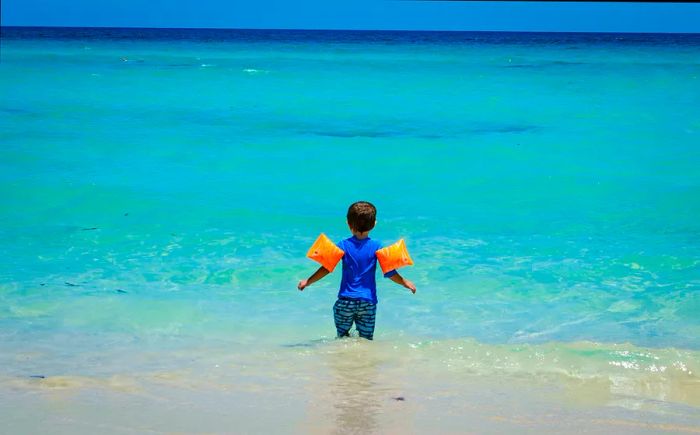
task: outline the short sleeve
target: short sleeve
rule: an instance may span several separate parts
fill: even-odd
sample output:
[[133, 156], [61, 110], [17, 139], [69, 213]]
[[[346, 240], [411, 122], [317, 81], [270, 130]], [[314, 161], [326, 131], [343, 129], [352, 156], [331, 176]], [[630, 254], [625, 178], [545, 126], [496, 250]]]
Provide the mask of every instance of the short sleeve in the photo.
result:
[[342, 240], [338, 242], [337, 241], [336, 245], [338, 248], [345, 252], [344, 244], [344, 240]]
[[397, 272], [396, 270], [392, 270], [384, 274], [384, 278], [390, 278], [398, 273]]

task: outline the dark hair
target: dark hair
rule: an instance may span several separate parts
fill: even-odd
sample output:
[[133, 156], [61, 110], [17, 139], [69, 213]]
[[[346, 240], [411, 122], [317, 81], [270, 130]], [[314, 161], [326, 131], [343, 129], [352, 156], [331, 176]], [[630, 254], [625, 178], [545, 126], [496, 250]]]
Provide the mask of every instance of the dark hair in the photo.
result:
[[359, 201], [352, 204], [349, 208], [347, 214], [347, 220], [349, 225], [354, 231], [363, 232], [369, 231], [374, 228], [376, 221], [376, 207], [370, 203], [365, 201]]

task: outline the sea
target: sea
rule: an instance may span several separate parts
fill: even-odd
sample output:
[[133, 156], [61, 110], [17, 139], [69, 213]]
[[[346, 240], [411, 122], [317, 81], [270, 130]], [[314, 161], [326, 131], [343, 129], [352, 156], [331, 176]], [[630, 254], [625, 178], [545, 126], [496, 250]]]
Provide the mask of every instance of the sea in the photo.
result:
[[[700, 433], [700, 34], [620, 34], [1, 27], [0, 46], [0, 433]], [[378, 304], [375, 340], [336, 339], [332, 311], [340, 280], [339, 270], [300, 292], [296, 285], [319, 267], [304, 255], [320, 232], [337, 241], [350, 236], [345, 216], [350, 203], [367, 200], [378, 208], [377, 225], [369, 236], [387, 245], [403, 238], [415, 263], [399, 272], [417, 285], [416, 295], [377, 274]]]

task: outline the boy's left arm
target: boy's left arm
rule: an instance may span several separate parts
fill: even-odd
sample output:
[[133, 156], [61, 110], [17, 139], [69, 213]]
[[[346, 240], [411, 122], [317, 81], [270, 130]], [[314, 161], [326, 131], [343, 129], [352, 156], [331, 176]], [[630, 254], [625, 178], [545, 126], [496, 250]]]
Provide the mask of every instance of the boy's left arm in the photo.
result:
[[392, 281], [405, 287], [409, 289], [414, 295], [416, 292], [416, 288], [415, 284], [411, 281], [402, 277], [399, 273], [395, 273], [388, 278], [392, 280]]
[[298, 288], [301, 292], [306, 287], [321, 279], [330, 273], [330, 272], [322, 266], [314, 273], [308, 279], [302, 280], [298, 283]]

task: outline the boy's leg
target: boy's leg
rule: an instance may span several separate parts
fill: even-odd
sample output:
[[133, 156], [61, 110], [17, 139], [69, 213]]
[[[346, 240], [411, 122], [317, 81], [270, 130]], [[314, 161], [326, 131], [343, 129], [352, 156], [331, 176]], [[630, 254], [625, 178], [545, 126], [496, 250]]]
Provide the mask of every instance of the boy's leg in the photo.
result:
[[353, 306], [355, 301], [344, 300], [338, 299], [333, 307], [334, 319], [338, 337], [344, 337], [349, 336], [349, 331], [352, 326], [355, 311]]
[[376, 305], [365, 301], [360, 301], [358, 304], [358, 308], [355, 317], [355, 323], [360, 336], [369, 340], [373, 340], [373, 334], [375, 326], [376, 310]]

